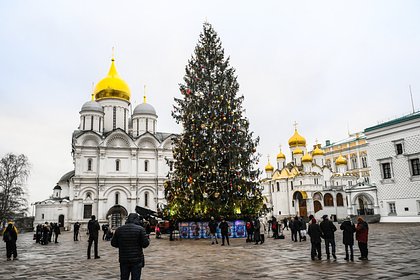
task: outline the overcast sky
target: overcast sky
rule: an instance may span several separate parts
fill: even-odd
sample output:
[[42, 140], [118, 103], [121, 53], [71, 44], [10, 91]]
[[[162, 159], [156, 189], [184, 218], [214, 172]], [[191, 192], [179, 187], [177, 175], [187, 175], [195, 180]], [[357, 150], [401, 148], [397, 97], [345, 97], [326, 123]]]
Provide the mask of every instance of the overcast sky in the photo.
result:
[[43, 200], [50, 195], [55, 184], [64, 173], [73, 169], [71, 153], [71, 134], [78, 127], [80, 107], [90, 99], [92, 86], [106, 75], [110, 65], [111, 49], [115, 47], [116, 67], [121, 76], [130, 85], [133, 105], [142, 101], [143, 85], [148, 87], [148, 102], [154, 106], [158, 114], [158, 130], [164, 132], [179, 132], [180, 128], [171, 117], [173, 98], [179, 96], [178, 83], [182, 82], [185, 66], [193, 51], [205, 20], [211, 23], [220, 36], [226, 55], [231, 57], [231, 64], [236, 70], [241, 93], [245, 96], [244, 106], [253, 131], [261, 138], [258, 152], [262, 154], [260, 168], [264, 167], [269, 153], [273, 164], [281, 144], [286, 155], [290, 159], [287, 142], [293, 131], [293, 123], [297, 121], [299, 131], [306, 139], [309, 148], [317, 140], [323, 144], [327, 138], [333, 142], [347, 137], [348, 132], [362, 131], [367, 127], [411, 111], [409, 88], [411, 83], [415, 107], [420, 108], [420, 1], [165, 1], [53, 1], [2, 1], [0, 5], [0, 132], [0, 157], [9, 152], [27, 154], [32, 165], [28, 186], [31, 202]]

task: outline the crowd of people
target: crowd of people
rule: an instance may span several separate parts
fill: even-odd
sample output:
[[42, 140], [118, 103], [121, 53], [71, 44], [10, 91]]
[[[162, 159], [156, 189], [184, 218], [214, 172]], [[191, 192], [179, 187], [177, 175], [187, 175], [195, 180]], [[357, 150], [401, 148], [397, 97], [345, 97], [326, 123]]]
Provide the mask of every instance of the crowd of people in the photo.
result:
[[[290, 230], [292, 242], [301, 242], [307, 240], [307, 234], [310, 238], [311, 248], [311, 260], [322, 260], [321, 245], [323, 238], [325, 245], [325, 251], [327, 259], [337, 259], [336, 252], [335, 232], [337, 228], [333, 222], [329, 220], [327, 215], [322, 216], [321, 221], [317, 221], [314, 216], [310, 214], [308, 225], [304, 217], [285, 218], [280, 222], [273, 216], [269, 221], [264, 217], [257, 217], [247, 220], [245, 225], [247, 233], [246, 242], [251, 242], [256, 245], [264, 243], [266, 234], [270, 237], [270, 230], [274, 239], [285, 239], [284, 232]], [[99, 233], [102, 228], [103, 233], [102, 239], [110, 242], [113, 247], [119, 248], [119, 255], [121, 279], [128, 279], [130, 274], [135, 279], [140, 279], [141, 270], [144, 265], [143, 249], [149, 245], [149, 234], [151, 230], [150, 224], [145, 223], [138, 214], [132, 213], [128, 217], [125, 225], [118, 228], [113, 233], [108, 224], [100, 225], [93, 214], [87, 225], [88, 244], [87, 251], [87, 258], [91, 259], [92, 244], [94, 248], [94, 258], [99, 259], [98, 245]], [[359, 260], [368, 260], [368, 234], [369, 228], [367, 223], [362, 217], [358, 217], [356, 225], [348, 218], [340, 224], [343, 235], [343, 243], [345, 247], [345, 261], [354, 261], [354, 234], [361, 254]], [[58, 237], [60, 233], [60, 224], [47, 222], [43, 224], [38, 224], [35, 231], [34, 238], [38, 244], [46, 245], [51, 242], [58, 243]], [[17, 259], [16, 241], [19, 233], [13, 223], [9, 223], [3, 232], [3, 240], [6, 244], [6, 252], [7, 260]], [[220, 224], [211, 216], [208, 227], [211, 244], [218, 244], [216, 231], [219, 227], [222, 236], [221, 245], [229, 244], [229, 224], [222, 216]], [[80, 223], [76, 222], [73, 227], [74, 241], [78, 241], [80, 237]], [[197, 222], [194, 231], [198, 234], [200, 229]]]
[[38, 224], [36, 227], [34, 236], [34, 240], [38, 243], [42, 245], [48, 245], [48, 243], [55, 242], [53, 243], [58, 243], [58, 237], [61, 233], [60, 226], [60, 224], [56, 223], [50, 223], [46, 222], [43, 224]]

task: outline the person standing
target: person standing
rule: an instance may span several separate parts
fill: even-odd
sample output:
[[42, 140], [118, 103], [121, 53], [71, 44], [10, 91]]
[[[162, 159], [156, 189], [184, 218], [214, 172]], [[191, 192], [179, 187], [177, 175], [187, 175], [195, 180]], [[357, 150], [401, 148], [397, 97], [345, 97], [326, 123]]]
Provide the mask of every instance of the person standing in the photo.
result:
[[74, 234], [74, 241], [78, 241], [80, 227], [80, 223], [78, 221], [74, 224], [73, 228]]
[[218, 241], [216, 236], [217, 226], [218, 226], [216, 220], [215, 222], [214, 217], [211, 217], [211, 219], [209, 223], [208, 222], [209, 231], [212, 243], [211, 242], [212, 246], [214, 243], [218, 244]]
[[312, 218], [308, 227], [308, 232], [307, 232], [310, 237], [311, 245], [311, 259], [314, 260], [316, 255], [320, 261], [321, 259], [321, 240], [322, 232], [320, 227], [317, 223], [315, 218]]
[[103, 235], [102, 240], [105, 240], [107, 234], [109, 229], [109, 225], [107, 224], [103, 224], [102, 227]]
[[253, 224], [254, 222], [254, 233], [255, 245], [257, 245], [261, 240], [260, 232], [260, 228], [261, 226], [260, 221], [258, 217], [255, 217]]
[[96, 219], [95, 215], [92, 215], [91, 218], [88, 223], [88, 230], [87, 234], [89, 235], [88, 244], [87, 255], [87, 259], [91, 259], [91, 250], [92, 244], [94, 241], [94, 258], [99, 260], [100, 256], [98, 254], [98, 238], [99, 234], [100, 226], [97, 220]]
[[252, 219], [250, 217], [246, 224], [247, 237], [246, 242], [252, 242], [253, 240], [253, 235], [254, 231]]
[[288, 225], [288, 220], [286, 216], [283, 220], [284, 228], [284, 229], [289, 230]]
[[[341, 224], [340, 228], [343, 232], [343, 243], [345, 246], [345, 251], [346, 255], [345, 260], [349, 260], [354, 261], [353, 249], [354, 241], [354, 234], [356, 230], [355, 226], [354, 225], [351, 221], [350, 217], [349, 217]], [[350, 251], [350, 259], [349, 256], [349, 249]]]
[[306, 241], [306, 237], [307, 227], [305, 220], [304, 221], [303, 217], [298, 218], [300, 219], [300, 234], [301, 240]]
[[60, 228], [60, 224], [54, 223], [54, 238], [55, 243], [58, 243], [57, 238], [58, 240], [58, 235], [62, 234], [61, 233]]
[[138, 213], [130, 213], [125, 224], [116, 229], [110, 244], [114, 247], [119, 248], [120, 276], [120, 280], [128, 280], [130, 276], [132, 280], [139, 280], [141, 277], [141, 271], [145, 264], [144, 257], [143, 248], [147, 248], [149, 246], [150, 242], [149, 238], [144, 228], [140, 224], [140, 219]]
[[13, 254], [13, 260], [17, 260], [17, 253], [16, 242], [18, 237], [17, 230], [13, 223], [9, 222], [9, 223], [6, 228], [3, 232], [3, 240], [6, 244], [6, 253], [7, 261], [10, 261]]
[[224, 218], [222, 218], [222, 222], [220, 223], [219, 227], [221, 230], [222, 239], [222, 243], [221, 246], [224, 246], [225, 240], [226, 237], [227, 245], [231, 245], [229, 243], [229, 226], [227, 222], [226, 222]]
[[294, 218], [290, 218], [292, 219], [289, 222], [289, 227], [291, 232], [292, 242], [297, 242], [297, 231], [300, 229], [296, 228], [296, 223], [294, 222]]
[[320, 224], [320, 226], [323, 236], [325, 240], [325, 246], [327, 257], [327, 259], [330, 259], [330, 253], [329, 246], [331, 243], [332, 255], [333, 257], [336, 261], [336, 251], [335, 240], [335, 236], [334, 232], [336, 231], [336, 228], [334, 224], [328, 219], [328, 215], [324, 215], [322, 218], [323, 220]]
[[262, 245], [265, 241], [265, 234], [267, 230], [267, 224], [264, 217], [262, 217], [259, 219], [260, 227], [260, 240], [261, 240], [260, 244]]
[[302, 240], [301, 229], [301, 223], [298, 216], [296, 215], [294, 219], [294, 220], [293, 224], [294, 222], [295, 236], [295, 242], [297, 242], [297, 234], [299, 234], [299, 242], [303, 241]]
[[361, 254], [361, 257], [359, 257], [359, 260], [368, 260], [368, 230], [369, 232], [368, 224], [364, 221], [362, 217], [358, 217], [357, 219], [356, 234], [356, 239], [358, 242], [359, 249]]

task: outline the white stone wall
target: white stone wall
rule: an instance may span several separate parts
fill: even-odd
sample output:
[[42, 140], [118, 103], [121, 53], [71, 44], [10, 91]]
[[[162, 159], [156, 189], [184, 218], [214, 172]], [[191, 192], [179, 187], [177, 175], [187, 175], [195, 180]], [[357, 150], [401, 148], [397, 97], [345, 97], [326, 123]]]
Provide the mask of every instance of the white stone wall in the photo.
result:
[[[368, 149], [370, 164], [372, 171], [371, 177], [372, 183], [376, 183], [378, 190], [378, 198], [380, 206], [381, 222], [402, 222], [415, 221], [420, 222], [419, 208], [420, 194], [420, 177], [412, 177], [410, 170], [410, 158], [419, 157], [420, 151], [420, 119], [416, 119], [418, 121], [402, 123], [369, 132], [367, 134], [369, 144]], [[392, 179], [383, 179], [381, 162], [391, 162]], [[403, 143], [403, 155], [397, 155], [395, 145], [396, 142]], [[390, 208], [389, 203], [395, 203], [396, 214], [390, 214]]]

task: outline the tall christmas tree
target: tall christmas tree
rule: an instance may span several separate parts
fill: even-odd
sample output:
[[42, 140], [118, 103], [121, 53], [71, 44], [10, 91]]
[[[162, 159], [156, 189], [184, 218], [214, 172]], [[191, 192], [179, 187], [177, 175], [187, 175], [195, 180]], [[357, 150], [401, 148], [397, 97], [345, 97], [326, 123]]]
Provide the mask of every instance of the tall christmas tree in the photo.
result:
[[183, 83], [180, 88], [183, 98], [175, 98], [176, 104], [172, 113], [175, 120], [183, 125], [183, 132], [175, 139], [174, 148], [175, 169], [165, 185], [166, 196], [168, 201], [168, 213], [171, 217], [185, 220], [197, 218], [207, 219], [211, 216], [217, 217], [222, 216], [232, 219], [256, 214], [261, 210], [263, 199], [258, 181], [259, 171], [256, 167], [259, 156], [256, 152], [256, 147], [259, 141], [249, 130], [249, 121], [242, 116], [244, 111], [242, 107], [243, 96], [237, 96], [239, 88], [235, 71], [229, 64], [229, 58], [225, 59], [220, 40], [217, 34], [209, 23], [205, 23], [193, 56], [188, 63]]

